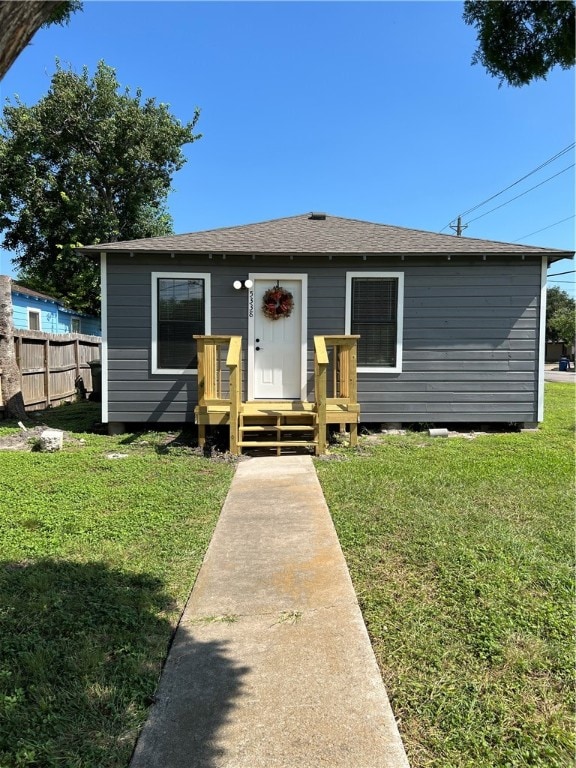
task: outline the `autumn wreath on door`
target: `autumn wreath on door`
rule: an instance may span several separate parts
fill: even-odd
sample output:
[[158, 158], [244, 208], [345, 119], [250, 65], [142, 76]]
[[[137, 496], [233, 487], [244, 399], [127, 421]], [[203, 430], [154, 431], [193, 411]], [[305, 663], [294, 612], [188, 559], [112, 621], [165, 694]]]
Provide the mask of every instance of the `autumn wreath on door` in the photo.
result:
[[263, 298], [262, 310], [265, 316], [272, 320], [277, 320], [280, 318], [288, 318], [292, 313], [294, 302], [292, 293], [286, 290], [277, 283], [275, 286], [265, 291]]

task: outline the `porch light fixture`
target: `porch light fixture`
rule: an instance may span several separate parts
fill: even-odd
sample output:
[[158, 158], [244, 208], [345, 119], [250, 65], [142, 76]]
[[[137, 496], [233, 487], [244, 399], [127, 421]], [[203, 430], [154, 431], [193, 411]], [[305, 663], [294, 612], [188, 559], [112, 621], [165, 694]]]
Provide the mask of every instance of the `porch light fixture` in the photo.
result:
[[239, 290], [243, 288], [248, 289], [250, 289], [253, 285], [253, 281], [249, 279], [247, 279], [242, 281], [240, 280], [235, 280], [233, 283], [233, 287], [237, 290]]

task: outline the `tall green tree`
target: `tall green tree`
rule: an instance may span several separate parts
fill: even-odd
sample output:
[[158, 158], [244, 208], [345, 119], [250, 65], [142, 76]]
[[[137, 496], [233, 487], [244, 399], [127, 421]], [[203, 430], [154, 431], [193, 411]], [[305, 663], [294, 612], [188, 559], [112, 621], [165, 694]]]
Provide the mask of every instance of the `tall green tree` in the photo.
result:
[[463, 18], [467, 24], [475, 27], [477, 31], [478, 47], [473, 56], [472, 64], [481, 63], [491, 75], [512, 86], [523, 86], [536, 79], [545, 79], [550, 70], [557, 65], [564, 69], [574, 66], [576, 56], [575, 41], [575, 0], [465, 0]]
[[143, 99], [140, 89], [133, 96], [127, 88], [121, 92], [114, 69], [100, 61], [92, 78], [85, 67], [81, 75], [58, 65], [48, 93], [34, 106], [26, 106], [17, 99], [5, 107], [0, 126], [0, 230], [4, 231], [3, 247], [16, 253], [14, 259], [25, 282], [74, 305], [76, 309], [94, 312], [99, 308], [99, 266], [75, 253], [74, 246], [170, 234], [173, 221], [165, 208], [173, 174], [186, 162], [181, 148], [201, 137], [193, 132], [200, 114], [197, 108], [190, 122], [183, 124], [171, 114], [168, 107], [152, 98]]
[[573, 345], [576, 334], [576, 301], [565, 291], [557, 287], [552, 287], [547, 289], [546, 326], [546, 335], [548, 341], [557, 342], [563, 342], [567, 345]]
[[55, 24], [67, 24], [71, 15], [82, 7], [82, 3], [78, 0], [27, 0], [23, 2], [17, 2], [13, 0], [0, 0], [0, 81], [17, 57], [30, 41], [39, 28]]

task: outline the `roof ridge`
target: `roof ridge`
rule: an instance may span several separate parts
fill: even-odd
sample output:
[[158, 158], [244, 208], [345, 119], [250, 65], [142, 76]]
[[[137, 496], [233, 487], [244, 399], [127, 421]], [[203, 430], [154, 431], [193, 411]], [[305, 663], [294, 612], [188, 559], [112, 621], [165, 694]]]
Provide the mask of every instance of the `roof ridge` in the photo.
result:
[[[304, 213], [306, 214], [301, 214], [284, 217], [278, 217], [261, 221], [248, 222], [244, 224], [230, 225], [202, 230], [194, 230], [190, 232], [169, 235], [157, 236], [153, 238], [144, 238], [148, 240], [165, 238], [166, 237], [180, 237], [203, 234], [216, 233], [224, 230], [237, 229], [288, 220], [309, 217], [311, 213]], [[326, 214], [327, 217], [336, 218], [340, 218]]]

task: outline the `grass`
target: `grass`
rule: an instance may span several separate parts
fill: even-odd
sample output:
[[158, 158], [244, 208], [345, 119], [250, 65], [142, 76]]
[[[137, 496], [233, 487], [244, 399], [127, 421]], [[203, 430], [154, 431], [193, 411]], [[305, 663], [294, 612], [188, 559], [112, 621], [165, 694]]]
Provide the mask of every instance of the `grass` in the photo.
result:
[[[2, 452], [0, 479], [0, 764], [1, 768], [114, 768], [127, 765], [136, 735], [147, 714], [171, 636], [206, 549], [231, 478], [233, 468], [223, 463], [207, 461], [164, 433], [142, 433], [112, 437], [88, 432], [99, 413], [93, 403], [78, 403], [43, 413], [41, 423], [71, 431], [75, 439], [57, 454]], [[15, 424], [1, 423], [0, 436], [14, 432]], [[125, 458], [109, 459], [108, 455], [125, 453]]]
[[547, 384], [546, 421], [537, 433], [494, 434], [467, 438], [433, 439], [422, 433], [383, 437], [381, 444], [364, 443], [357, 452], [341, 451], [342, 461], [317, 461], [317, 469], [340, 539], [407, 751], [412, 768], [562, 768], [574, 765], [574, 646], [572, 636], [574, 617], [574, 387], [570, 384]]
[[[388, 436], [380, 444], [364, 443], [358, 451], [336, 449], [340, 461], [318, 461], [317, 467], [413, 768], [558, 768], [573, 765], [573, 487], [574, 386], [549, 383], [545, 426], [537, 433], [487, 435], [474, 438], [430, 439], [425, 433]], [[232, 467], [200, 458], [177, 439], [155, 431], [112, 437], [91, 433], [98, 406], [83, 402], [42, 413], [41, 422], [70, 431], [75, 439], [59, 454], [0, 452], [0, 768], [126, 768], [138, 729], [145, 718], [176, 621], [193, 582], [231, 478]], [[0, 436], [17, 431], [14, 424], [1, 422]], [[297, 614], [280, 614], [279, 622], [298, 621]], [[210, 621], [234, 621], [233, 616], [216, 616]]]

